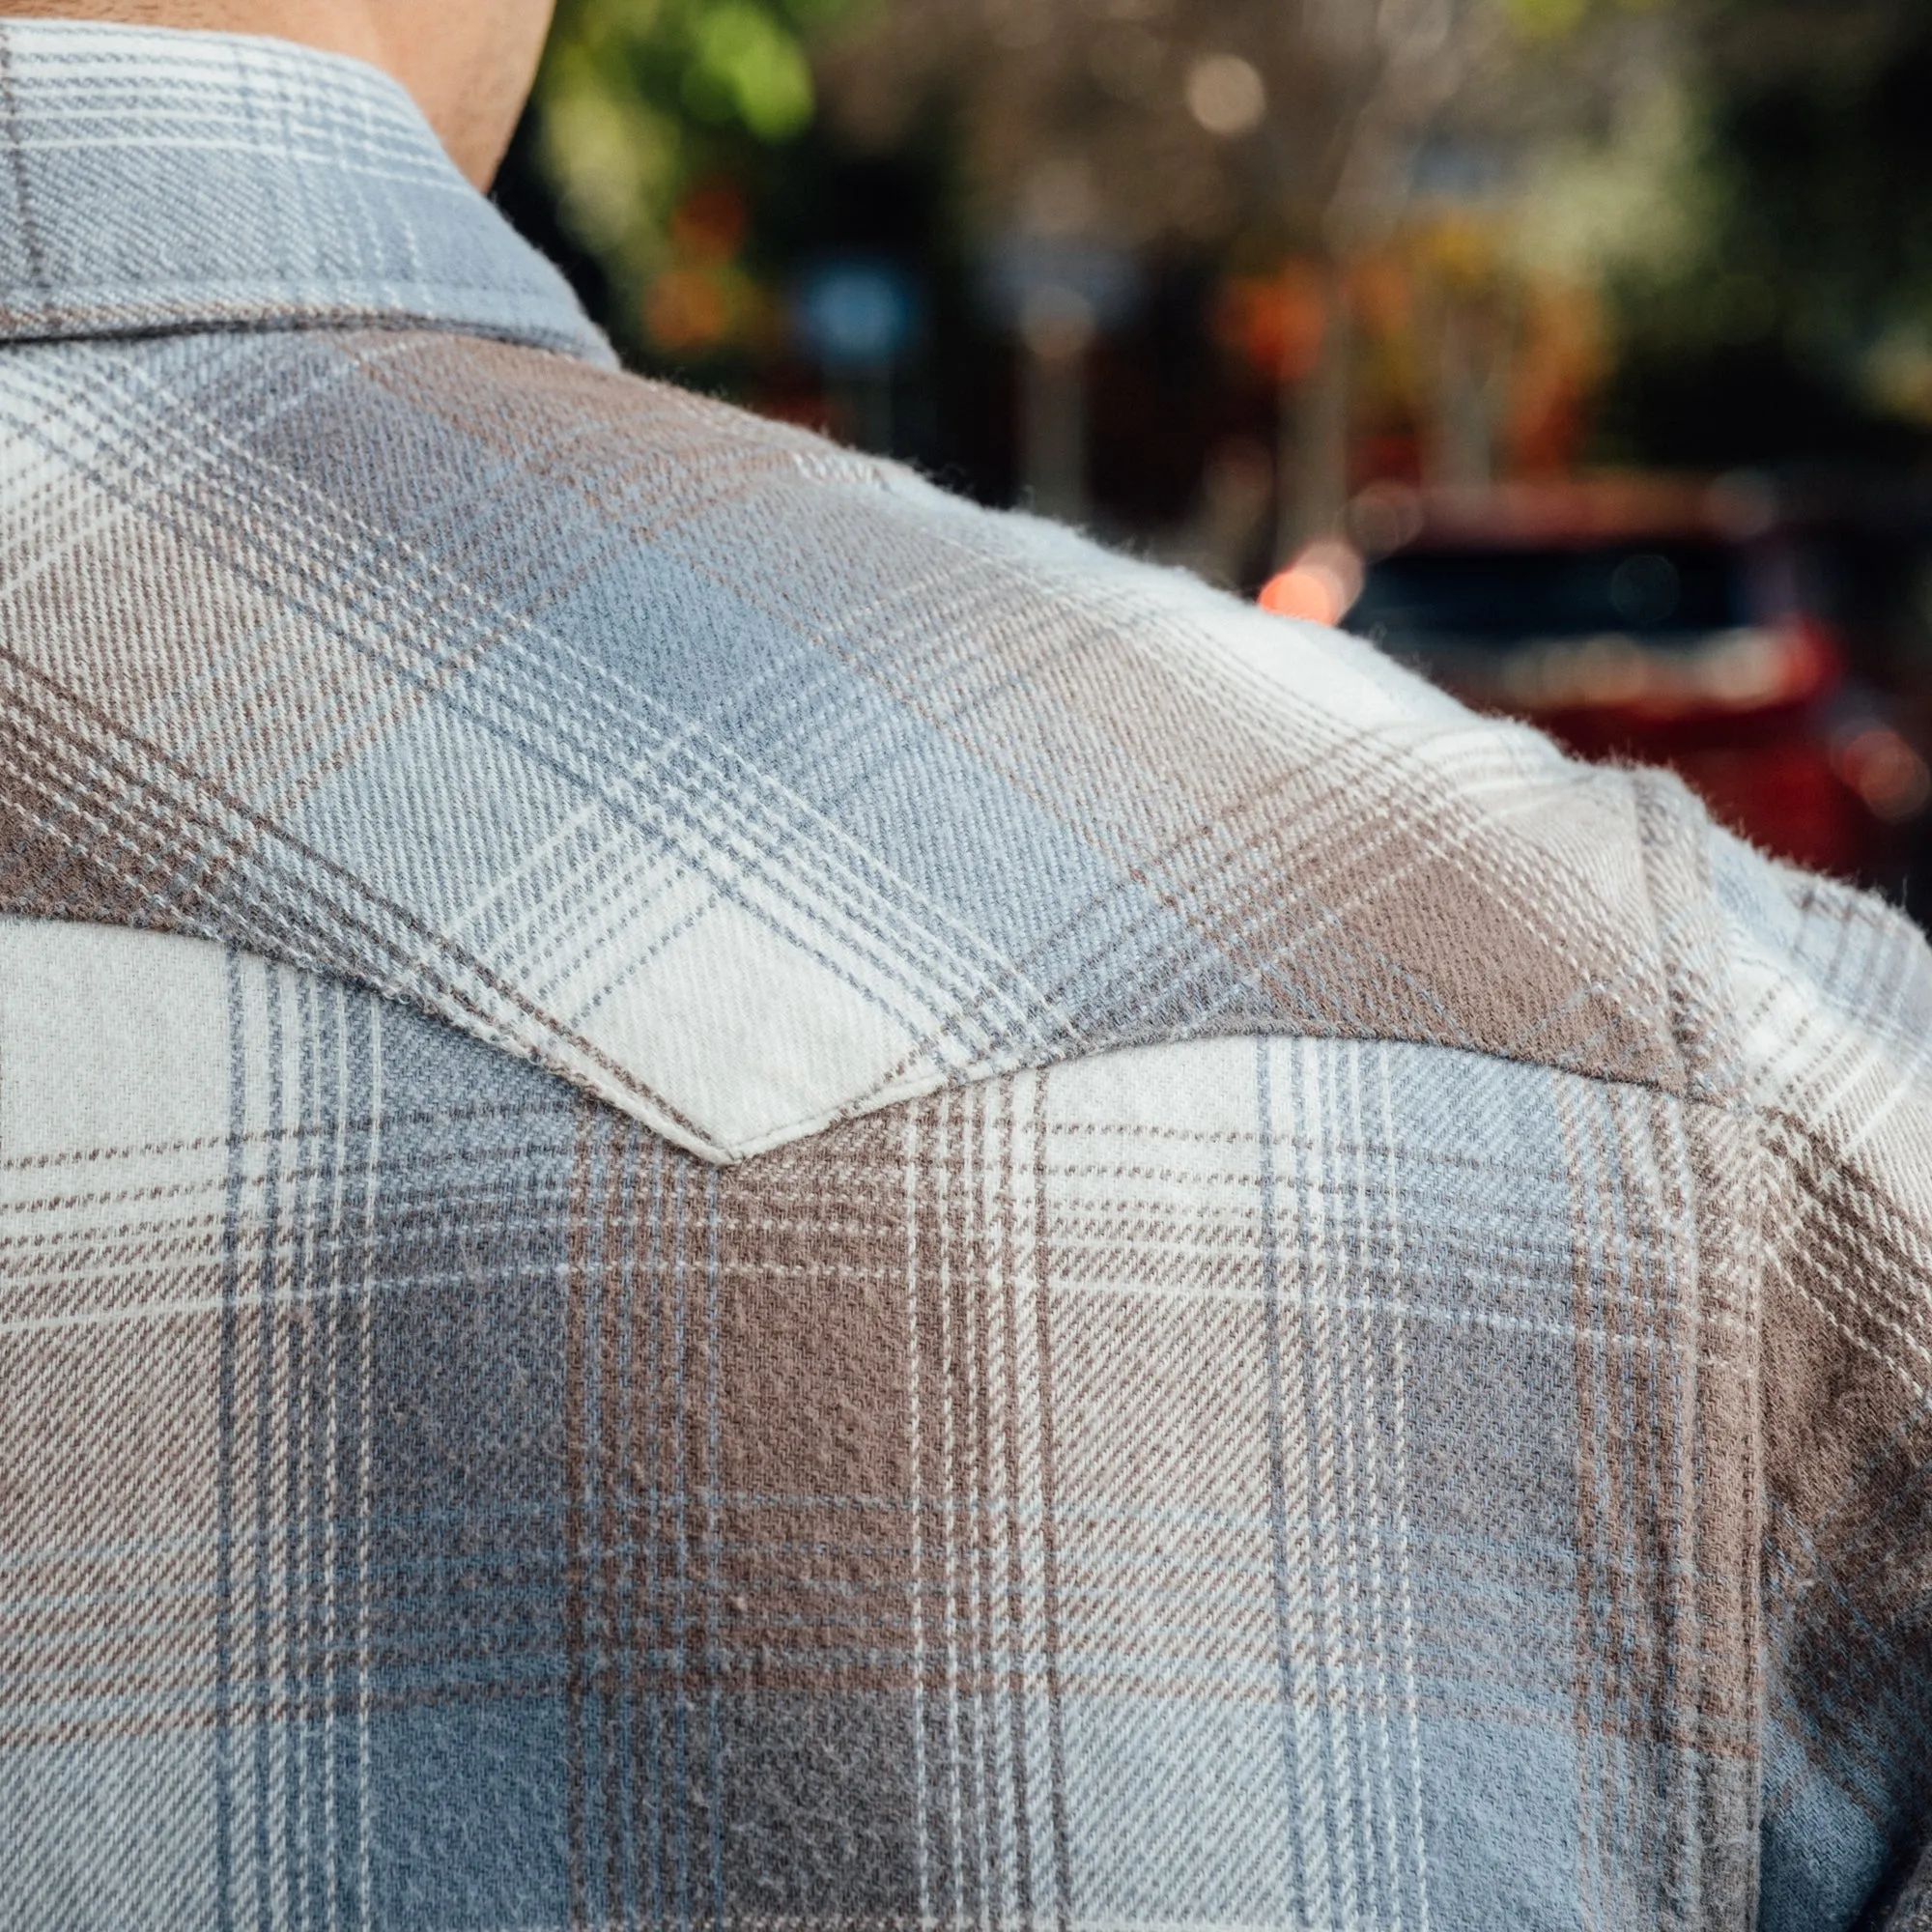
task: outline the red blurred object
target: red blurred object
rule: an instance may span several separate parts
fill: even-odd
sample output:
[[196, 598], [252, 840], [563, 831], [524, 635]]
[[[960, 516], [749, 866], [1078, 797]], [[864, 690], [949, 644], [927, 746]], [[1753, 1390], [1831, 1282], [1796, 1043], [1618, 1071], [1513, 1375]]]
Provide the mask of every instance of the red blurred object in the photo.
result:
[[1260, 377], [1270, 383], [1300, 380], [1312, 370], [1319, 356], [1325, 322], [1321, 271], [1311, 263], [1291, 263], [1274, 274], [1232, 277], [1221, 289], [1214, 311], [1215, 332], [1224, 345], [1246, 360]]
[[[1883, 873], [1898, 828], [1926, 810], [1932, 784], [1925, 759], [1866, 695], [1850, 692], [1840, 643], [1807, 602], [1804, 558], [1759, 492], [1628, 476], [1624, 479], [1438, 494], [1382, 488], [1357, 501], [1351, 530], [1370, 561], [1347, 622], [1481, 709], [1517, 716], [1548, 731], [1581, 756], [1671, 766], [1707, 800], [1715, 814], [1765, 850], [1808, 867], [1867, 880]], [[1307, 568], [1313, 553], [1273, 582], [1274, 605], [1307, 616], [1329, 577]]]
[[742, 188], [728, 178], [720, 176], [699, 181], [685, 196], [671, 214], [668, 231], [672, 245], [679, 257], [689, 262], [716, 266], [735, 257], [749, 230], [750, 213]]

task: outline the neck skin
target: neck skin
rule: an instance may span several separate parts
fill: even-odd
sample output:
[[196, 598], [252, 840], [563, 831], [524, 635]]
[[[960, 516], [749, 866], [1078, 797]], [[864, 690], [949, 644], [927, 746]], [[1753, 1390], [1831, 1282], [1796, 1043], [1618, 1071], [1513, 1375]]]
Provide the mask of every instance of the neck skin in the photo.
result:
[[457, 165], [480, 188], [492, 180], [528, 91], [549, 21], [552, 0], [0, 0], [0, 16], [84, 19], [152, 27], [220, 31], [282, 39], [363, 61], [391, 74], [409, 91]]

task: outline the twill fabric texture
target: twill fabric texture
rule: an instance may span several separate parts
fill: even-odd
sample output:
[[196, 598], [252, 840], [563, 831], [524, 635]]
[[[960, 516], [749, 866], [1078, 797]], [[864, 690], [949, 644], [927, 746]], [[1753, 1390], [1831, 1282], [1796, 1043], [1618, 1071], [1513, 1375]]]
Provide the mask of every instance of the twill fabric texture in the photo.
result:
[[1579, 767], [1525, 728], [1474, 717], [1351, 638], [1272, 616], [1035, 520], [981, 512], [892, 466], [620, 372], [560, 281], [451, 170], [402, 91], [365, 68], [264, 40], [0, 22], [0, 1927], [1842, 1927], [1920, 1923], [1931, 1777], [1932, 965], [1917, 933], [1874, 901], [1761, 860], [1663, 776]]

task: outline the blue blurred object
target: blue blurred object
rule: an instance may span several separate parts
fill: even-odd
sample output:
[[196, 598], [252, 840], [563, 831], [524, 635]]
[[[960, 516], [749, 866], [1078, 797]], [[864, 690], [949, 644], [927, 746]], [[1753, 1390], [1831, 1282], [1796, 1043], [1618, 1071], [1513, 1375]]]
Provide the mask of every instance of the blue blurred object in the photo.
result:
[[839, 375], [874, 374], [888, 369], [907, 352], [922, 324], [922, 303], [918, 287], [904, 269], [881, 259], [846, 258], [824, 261], [808, 272], [799, 285], [794, 307], [795, 326], [805, 347], [829, 374]]

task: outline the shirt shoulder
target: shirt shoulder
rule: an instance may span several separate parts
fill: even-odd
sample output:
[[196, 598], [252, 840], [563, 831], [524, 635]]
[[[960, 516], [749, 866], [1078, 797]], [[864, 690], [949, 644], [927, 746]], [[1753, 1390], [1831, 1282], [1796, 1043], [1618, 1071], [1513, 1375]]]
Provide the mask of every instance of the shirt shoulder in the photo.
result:
[[1681, 1093], [1690, 1075], [1654, 887], [1659, 818], [1641, 780], [1573, 764], [1531, 730], [1472, 715], [1350, 637], [1273, 616], [1033, 518], [978, 509], [901, 469], [700, 398], [550, 353], [440, 330], [306, 330], [11, 350], [0, 361], [6, 515], [35, 565], [6, 589], [8, 705], [36, 721], [6, 805], [19, 851], [0, 910], [185, 930], [375, 985], [546, 1065], [696, 1152], [735, 1159], [944, 1085], [1125, 1046], [1246, 1033], [1431, 1043]]

